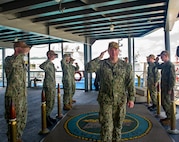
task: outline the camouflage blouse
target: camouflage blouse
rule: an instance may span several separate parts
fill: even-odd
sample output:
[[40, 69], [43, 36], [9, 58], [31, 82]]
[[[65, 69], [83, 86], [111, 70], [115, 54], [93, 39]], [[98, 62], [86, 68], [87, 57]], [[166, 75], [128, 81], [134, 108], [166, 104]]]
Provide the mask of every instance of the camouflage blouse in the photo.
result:
[[85, 67], [86, 71], [89, 72], [95, 72], [98, 70], [99, 73], [100, 87], [98, 98], [98, 102], [102, 102], [108, 104], [116, 103], [121, 104], [125, 103], [127, 98], [126, 90], [128, 93], [129, 97], [128, 99], [132, 101], [134, 101], [135, 98], [134, 93], [135, 95], [134, 84], [134, 80], [133, 75], [132, 68], [130, 64], [125, 62], [124, 61], [119, 59], [117, 63], [113, 64], [111, 63], [109, 59], [99, 60], [101, 59], [97, 58], [87, 63], [87, 65]]

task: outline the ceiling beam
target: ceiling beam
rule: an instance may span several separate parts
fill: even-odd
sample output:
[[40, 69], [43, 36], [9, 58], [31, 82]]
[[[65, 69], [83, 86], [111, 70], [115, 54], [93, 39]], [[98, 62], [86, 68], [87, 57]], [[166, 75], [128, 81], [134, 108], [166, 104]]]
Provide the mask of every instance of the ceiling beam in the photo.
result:
[[[33, 32], [45, 35], [48, 35], [47, 30], [47, 28], [44, 24], [36, 23], [32, 23], [31, 21], [23, 19], [14, 19], [10, 20], [5, 16], [2, 14], [0, 14], [0, 23], [2, 26], [6, 26], [14, 28], [20, 29], [26, 32]], [[50, 27], [50, 33], [49, 35], [52, 36], [69, 41], [74, 41], [78, 42], [85, 43], [85, 38], [81, 36], [75, 35], [73, 35], [73, 34], [69, 32], [65, 32], [62, 30], [58, 29], [58, 30], [52, 27]]]

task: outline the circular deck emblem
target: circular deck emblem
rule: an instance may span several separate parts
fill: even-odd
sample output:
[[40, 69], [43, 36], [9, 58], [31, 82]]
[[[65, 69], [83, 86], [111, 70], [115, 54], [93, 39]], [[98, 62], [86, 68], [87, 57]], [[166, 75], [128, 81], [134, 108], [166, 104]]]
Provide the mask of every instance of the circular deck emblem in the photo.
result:
[[[67, 133], [70, 134], [70, 135], [80, 139], [94, 141], [100, 141], [100, 125], [98, 119], [98, 112], [90, 112], [82, 114], [69, 118], [66, 122], [65, 121], [64, 127]], [[131, 113], [127, 113], [123, 124], [122, 135], [122, 139], [125, 140], [133, 139], [141, 137], [147, 134], [150, 130], [152, 125], [150, 121], [147, 119], [141, 116]]]

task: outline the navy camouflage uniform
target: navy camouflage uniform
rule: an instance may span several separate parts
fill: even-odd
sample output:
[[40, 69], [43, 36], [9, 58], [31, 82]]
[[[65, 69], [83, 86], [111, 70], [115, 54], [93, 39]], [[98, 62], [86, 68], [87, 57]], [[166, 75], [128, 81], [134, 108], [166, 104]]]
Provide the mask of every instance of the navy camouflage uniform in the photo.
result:
[[155, 64], [155, 63], [148, 62], [150, 63], [148, 63], [149, 67], [148, 65], [147, 84], [148, 89], [150, 92], [150, 94], [153, 105], [155, 108], [157, 105], [157, 88], [156, 84], [158, 83], [159, 79], [159, 74], [158, 69]]
[[167, 63], [157, 64], [157, 66], [160, 70], [161, 68], [161, 104], [165, 112], [168, 119], [172, 118], [171, 117], [171, 110], [170, 106], [171, 100], [171, 95], [167, 93], [170, 91], [173, 91], [173, 89], [175, 85], [176, 74], [175, 73], [175, 68], [174, 64], [170, 61], [165, 62]]
[[[15, 106], [16, 115], [17, 127], [17, 139], [21, 139], [23, 132], [24, 129], [26, 125], [27, 119], [27, 97], [26, 78], [26, 71], [27, 73], [26, 66], [24, 60], [24, 55], [22, 54], [20, 54], [16, 56], [15, 55], [9, 56], [8, 55], [5, 59], [4, 65], [7, 81], [7, 85], [5, 95], [5, 118], [8, 125], [10, 113], [10, 104], [11, 100], [12, 100]], [[10, 130], [8, 126], [8, 133], [7, 131], [8, 141], [10, 137]]]
[[121, 135], [122, 125], [125, 118], [126, 112], [126, 108], [127, 98], [126, 89], [128, 92], [129, 97], [128, 99], [132, 101], [134, 101], [135, 97], [134, 96], [134, 82], [132, 70], [131, 65], [119, 59], [117, 63], [116, 64], [112, 64], [109, 59], [100, 60], [99, 57], [98, 57], [87, 63], [86, 67], [85, 67], [87, 72], [95, 72], [98, 70], [99, 74], [100, 88], [97, 100], [100, 106], [99, 115], [99, 121], [101, 125], [101, 137], [102, 141], [108, 142], [117, 141], [115, 142], [120, 142], [121, 140]]
[[66, 58], [65, 60], [66, 57], [63, 57], [62, 61], [61, 59], [62, 74], [63, 72], [62, 80], [64, 92], [63, 99], [63, 104], [65, 105], [69, 105], [71, 100], [72, 92], [72, 76], [71, 78], [72, 71], [71, 64], [66, 62]]
[[56, 81], [55, 74], [56, 70], [54, 65], [48, 58], [46, 61], [42, 63], [39, 67], [43, 70], [44, 70], [45, 74], [44, 80], [43, 83], [43, 89], [45, 93], [46, 101], [46, 115], [49, 116], [50, 116], [51, 113], [53, 109], [55, 101], [56, 89]]
[[71, 70], [70, 68], [71, 72], [71, 76], [72, 80], [71, 79], [72, 83], [72, 94], [71, 98], [74, 96], [76, 88], [75, 77], [74, 79], [75, 72], [79, 70], [79, 66], [77, 65], [75, 66], [71, 64]]

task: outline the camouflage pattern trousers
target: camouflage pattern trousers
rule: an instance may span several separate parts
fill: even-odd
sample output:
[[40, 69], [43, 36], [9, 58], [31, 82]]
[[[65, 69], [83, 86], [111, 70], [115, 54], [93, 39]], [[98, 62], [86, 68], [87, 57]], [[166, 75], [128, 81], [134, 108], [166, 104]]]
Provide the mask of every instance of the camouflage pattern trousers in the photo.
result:
[[171, 112], [172, 114], [170, 105], [171, 103], [171, 97], [168, 93], [168, 90], [166, 89], [167, 87], [164, 88], [164, 86], [161, 90], [161, 104], [166, 114], [167, 118], [171, 118]]
[[63, 99], [63, 103], [64, 105], [68, 105], [70, 102], [72, 98], [72, 86], [73, 88], [71, 80], [70, 82], [68, 81], [63, 81], [63, 86], [64, 92]]
[[121, 140], [121, 135], [122, 125], [125, 118], [126, 112], [126, 104], [124, 104], [121, 106], [117, 104], [116, 105], [112, 104], [114, 105], [105, 104], [101, 104], [100, 106], [99, 117], [99, 121], [101, 125], [101, 138], [102, 142], [113, 142], [111, 141], [120, 142]]
[[156, 107], [157, 105], [157, 87], [156, 87], [152, 84], [153, 85], [148, 85], [148, 88], [152, 102]]
[[45, 92], [46, 102], [46, 115], [49, 116], [50, 116], [51, 113], [53, 109], [55, 101], [56, 89], [55, 87], [45, 87], [43, 88]]

